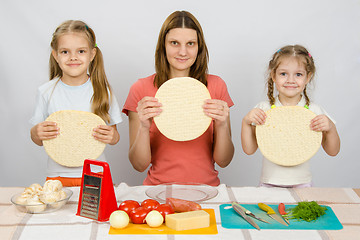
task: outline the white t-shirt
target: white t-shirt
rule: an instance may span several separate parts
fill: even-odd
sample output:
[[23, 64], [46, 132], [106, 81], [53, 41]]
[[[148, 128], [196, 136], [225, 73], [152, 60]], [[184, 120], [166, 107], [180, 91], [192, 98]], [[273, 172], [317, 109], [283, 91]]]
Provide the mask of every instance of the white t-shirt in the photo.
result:
[[[71, 86], [64, 83], [58, 79], [53, 79], [39, 87], [36, 100], [36, 107], [33, 116], [30, 120], [30, 123], [34, 125], [44, 121], [51, 114], [57, 111], [64, 110], [74, 110], [91, 112], [91, 100], [93, 93], [93, 88], [90, 80], [79, 86]], [[69, 177], [73, 178], [82, 177], [82, 167], [66, 167], [59, 164], [54, 161], [48, 156], [47, 171], [47, 177]], [[107, 125], [114, 125], [122, 122], [122, 119], [120, 109], [116, 98], [113, 94], [109, 112], [110, 118], [110, 123]], [[91, 166], [92, 172], [100, 172], [104, 170], [99, 166]], [[104, 153], [96, 160], [106, 161]]]
[[[311, 183], [312, 178], [310, 170], [310, 166], [309, 161], [299, 165], [287, 167], [278, 165], [274, 163], [263, 157], [263, 161], [261, 178], [260, 182], [267, 184], [282, 186], [286, 186], [302, 184]], [[310, 102], [309, 109], [317, 115], [325, 114], [331, 121], [335, 122], [327, 113], [323, 108], [316, 104]], [[259, 108], [265, 111], [271, 109], [270, 103], [267, 101], [263, 101], [256, 105], [255, 108]], [[297, 106], [306, 106], [306, 101], [304, 97], [302, 97]], [[274, 106], [282, 106], [281, 102], [279, 101], [278, 97], [276, 97]]]

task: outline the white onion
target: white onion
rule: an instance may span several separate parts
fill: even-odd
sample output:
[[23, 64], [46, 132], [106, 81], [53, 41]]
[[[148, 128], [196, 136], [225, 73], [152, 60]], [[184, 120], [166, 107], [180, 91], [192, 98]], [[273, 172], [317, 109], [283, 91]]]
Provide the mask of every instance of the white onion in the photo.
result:
[[109, 219], [110, 223], [110, 225], [114, 228], [116, 228], [121, 229], [126, 227], [129, 223], [129, 218], [128, 214], [124, 211], [120, 210], [116, 210], [111, 214]]
[[164, 220], [164, 219], [160, 212], [155, 210], [151, 210], [147, 215], [145, 219], [146, 223], [151, 227], [157, 227], [161, 226]]

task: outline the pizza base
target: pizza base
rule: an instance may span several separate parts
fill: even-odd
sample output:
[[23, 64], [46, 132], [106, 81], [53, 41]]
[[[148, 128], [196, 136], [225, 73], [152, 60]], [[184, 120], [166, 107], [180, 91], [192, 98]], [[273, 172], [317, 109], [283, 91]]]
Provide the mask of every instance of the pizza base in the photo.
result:
[[204, 101], [207, 99], [211, 99], [210, 93], [205, 85], [196, 79], [188, 77], [182, 77], [180, 78], [174, 78], [167, 81], [160, 86], [155, 96], [162, 105], [162, 110], [163, 110], [159, 116], [154, 117], [154, 122], [161, 133], [168, 138], [175, 141], [187, 141], [195, 139], [202, 135], [208, 128], [212, 120], [212, 119], [205, 114], [203, 109]]
[[322, 137], [322, 132], [316, 132], [310, 129], [310, 122], [316, 115], [315, 113], [301, 106], [284, 106], [280, 107], [276, 107], [265, 112], [267, 116], [265, 124], [256, 126], [256, 136], [259, 149], [267, 159], [276, 164], [284, 166], [293, 166], [301, 164], [307, 161], [316, 154], [321, 145]]
[[93, 129], [100, 125], [106, 125], [104, 121], [98, 116], [90, 112], [70, 110], [63, 110], [52, 113], [46, 120], [56, 122], [60, 130], [60, 134], [56, 138], [48, 140], [44, 140], [43, 143], [45, 150], [50, 157], [56, 162], [61, 165], [69, 167], [82, 167], [85, 159], [96, 159], [101, 155], [105, 148], [106, 144], [94, 139], [93, 135]]

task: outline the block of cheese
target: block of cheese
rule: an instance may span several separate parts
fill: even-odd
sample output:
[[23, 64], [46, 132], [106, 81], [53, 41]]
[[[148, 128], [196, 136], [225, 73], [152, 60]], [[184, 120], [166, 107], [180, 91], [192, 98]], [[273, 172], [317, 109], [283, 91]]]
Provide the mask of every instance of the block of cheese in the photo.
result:
[[178, 231], [194, 229], [209, 227], [210, 225], [210, 214], [203, 210], [198, 210], [196, 211], [185, 212], [179, 213], [169, 214], [165, 216], [165, 222], [166, 226], [175, 230]]

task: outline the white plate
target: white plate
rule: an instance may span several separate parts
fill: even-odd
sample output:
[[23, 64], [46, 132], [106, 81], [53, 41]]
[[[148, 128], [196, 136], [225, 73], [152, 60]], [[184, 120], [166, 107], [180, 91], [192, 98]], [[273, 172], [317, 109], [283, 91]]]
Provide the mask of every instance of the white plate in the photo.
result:
[[192, 185], [170, 184], [166, 184], [164, 185], [159, 185], [155, 187], [150, 188], [146, 191], [146, 195], [156, 200], [161, 202], [165, 202], [167, 197], [175, 198], [192, 201], [196, 202], [200, 202], [208, 200], [217, 196], [218, 190], [214, 187], [207, 185]]

